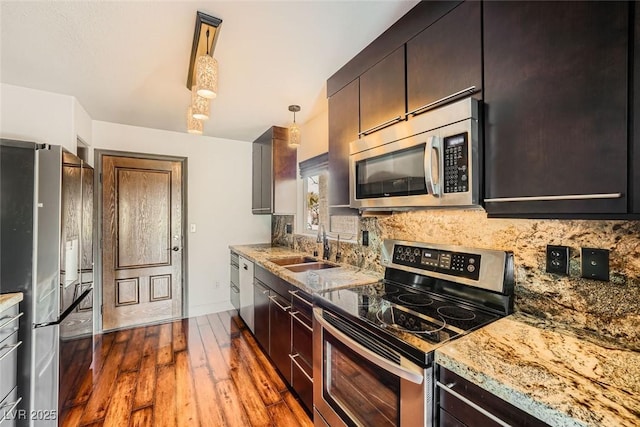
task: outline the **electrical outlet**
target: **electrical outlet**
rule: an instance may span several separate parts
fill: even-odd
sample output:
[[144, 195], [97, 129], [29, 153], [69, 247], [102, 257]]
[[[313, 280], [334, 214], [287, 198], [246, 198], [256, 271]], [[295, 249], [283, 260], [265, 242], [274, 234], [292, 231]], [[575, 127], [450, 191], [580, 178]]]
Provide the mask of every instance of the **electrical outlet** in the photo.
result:
[[570, 248], [566, 246], [551, 245], [547, 245], [546, 254], [546, 272], [554, 274], [568, 276], [569, 274], [569, 256]]
[[369, 244], [369, 232], [365, 230], [363, 230], [362, 233], [362, 245], [364, 246], [368, 246]]
[[603, 281], [609, 281], [609, 251], [604, 249], [590, 248], [581, 248], [582, 277], [584, 278]]
[[286, 224], [285, 228], [286, 234], [292, 234], [292, 224], [288, 223], [289, 224]]

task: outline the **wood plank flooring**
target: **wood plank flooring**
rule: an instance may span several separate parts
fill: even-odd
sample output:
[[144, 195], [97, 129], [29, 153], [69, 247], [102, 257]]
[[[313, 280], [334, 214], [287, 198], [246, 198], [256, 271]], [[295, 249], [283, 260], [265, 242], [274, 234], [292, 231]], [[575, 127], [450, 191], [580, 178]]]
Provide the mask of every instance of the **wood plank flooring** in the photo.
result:
[[60, 426], [290, 426], [311, 427], [313, 423], [296, 397], [292, 394], [235, 311], [230, 311], [156, 325], [128, 329], [64, 343], [61, 348], [61, 358], [67, 362], [60, 376]]

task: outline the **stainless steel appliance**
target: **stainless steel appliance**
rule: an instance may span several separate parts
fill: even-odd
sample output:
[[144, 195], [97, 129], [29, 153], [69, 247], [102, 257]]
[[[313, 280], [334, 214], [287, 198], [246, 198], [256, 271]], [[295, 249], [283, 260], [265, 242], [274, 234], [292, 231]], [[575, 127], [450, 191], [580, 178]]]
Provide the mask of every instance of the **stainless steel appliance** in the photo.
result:
[[413, 208], [479, 205], [481, 166], [479, 119], [479, 100], [466, 98], [425, 113], [350, 143], [350, 177], [349, 181], [350, 207], [362, 210], [400, 210]]
[[513, 255], [509, 252], [413, 242], [385, 240], [380, 262], [386, 267], [384, 280], [376, 284], [324, 292], [314, 296], [314, 422], [316, 426], [433, 426], [435, 419], [433, 397], [434, 390], [433, 353], [438, 346], [509, 314], [513, 308]]
[[[61, 335], [68, 339], [81, 335], [93, 335], [93, 316], [89, 307], [92, 289], [92, 260], [85, 252], [93, 253], [92, 233], [86, 233], [88, 218], [93, 218], [92, 207], [87, 209], [83, 195], [83, 164], [78, 158], [77, 189], [70, 183], [63, 164], [63, 155], [70, 162], [72, 157], [58, 146], [2, 139], [0, 143], [0, 231], [2, 238], [0, 242], [0, 293], [23, 292], [22, 308], [24, 315], [20, 322], [19, 339], [24, 343], [19, 349], [18, 380], [18, 393], [22, 398], [21, 405], [13, 415], [17, 425], [57, 426], [58, 412], [58, 391], [60, 372], [72, 361], [60, 359]], [[84, 193], [93, 193], [85, 188]], [[86, 313], [78, 314], [83, 308]]]

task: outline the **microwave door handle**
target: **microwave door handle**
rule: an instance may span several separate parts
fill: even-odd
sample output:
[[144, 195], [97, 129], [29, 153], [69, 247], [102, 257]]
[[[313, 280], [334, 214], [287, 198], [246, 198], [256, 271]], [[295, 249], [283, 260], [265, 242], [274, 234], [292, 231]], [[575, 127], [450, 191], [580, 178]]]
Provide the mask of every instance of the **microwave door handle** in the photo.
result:
[[[440, 197], [440, 173], [441, 167], [440, 162], [439, 141], [437, 136], [431, 136], [427, 145], [424, 160], [425, 181], [428, 193], [436, 197]], [[433, 171], [434, 152], [437, 157], [438, 166], [437, 175], [434, 180]]]

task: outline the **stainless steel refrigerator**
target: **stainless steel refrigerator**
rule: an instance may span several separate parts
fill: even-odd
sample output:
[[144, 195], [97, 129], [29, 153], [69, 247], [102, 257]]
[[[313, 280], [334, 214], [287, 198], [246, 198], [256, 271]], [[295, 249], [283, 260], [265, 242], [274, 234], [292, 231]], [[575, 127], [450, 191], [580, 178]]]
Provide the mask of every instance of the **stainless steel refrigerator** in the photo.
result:
[[[24, 298], [20, 309], [25, 313], [20, 321], [19, 339], [24, 343], [19, 349], [18, 374], [18, 395], [23, 398], [14, 418], [17, 425], [56, 426], [59, 413], [58, 390], [62, 368], [67, 361], [59, 359], [62, 335], [71, 340], [74, 336], [92, 335], [93, 328], [91, 303], [93, 279], [93, 260], [92, 219], [90, 224], [91, 234], [83, 225], [88, 215], [84, 199], [89, 192], [83, 188], [83, 163], [78, 158], [78, 180], [70, 179], [66, 168], [76, 167], [74, 158], [57, 146], [1, 139], [0, 147], [0, 293], [23, 292]], [[88, 268], [86, 251], [91, 252], [91, 269]], [[58, 414], [53, 417], [39, 416], [50, 413]]]

